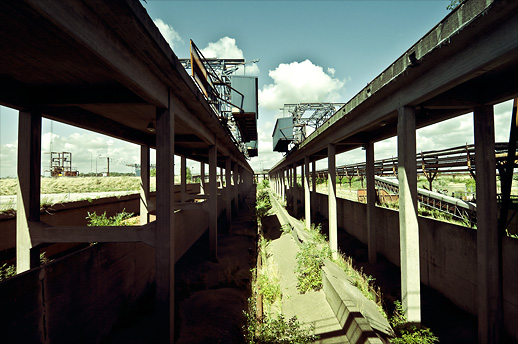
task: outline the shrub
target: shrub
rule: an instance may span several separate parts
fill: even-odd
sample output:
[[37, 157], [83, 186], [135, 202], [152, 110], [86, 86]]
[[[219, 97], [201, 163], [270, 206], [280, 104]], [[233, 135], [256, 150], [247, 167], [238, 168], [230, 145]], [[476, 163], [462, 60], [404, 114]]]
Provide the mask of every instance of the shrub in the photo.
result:
[[263, 268], [258, 274], [256, 285], [256, 289], [258, 294], [262, 295], [263, 299], [263, 302], [266, 302], [271, 305], [277, 300], [281, 298], [281, 289], [278, 277], [276, 271], [272, 268]]
[[395, 301], [395, 308], [393, 316], [390, 319], [390, 323], [393, 328], [397, 338], [392, 339], [391, 342], [395, 344], [432, 344], [440, 341], [432, 332], [430, 329], [423, 327], [419, 328], [414, 324], [408, 323], [403, 311], [402, 305], [399, 301]]
[[257, 195], [256, 204], [256, 214], [259, 219], [261, 219], [266, 216], [268, 212], [272, 207], [268, 191], [264, 190], [260, 190]]
[[325, 259], [331, 258], [331, 251], [327, 243], [324, 235], [320, 233], [320, 227], [310, 229], [311, 239], [305, 242], [300, 247], [300, 251], [296, 254], [297, 262], [297, 266], [296, 270], [298, 282], [297, 287], [300, 292], [304, 293], [310, 290], [319, 291], [322, 287], [322, 282], [321, 269], [324, 264]]
[[270, 187], [270, 183], [268, 179], [263, 179], [265, 180], [262, 180], [260, 184], [257, 187], [258, 190], [265, 189], [265, 188], [269, 188]]
[[0, 282], [9, 278], [15, 275], [16, 273], [16, 269], [14, 265], [8, 265], [4, 263], [1, 267], [0, 265]]
[[243, 329], [244, 331], [245, 342], [249, 344], [289, 344], [293, 343], [302, 344], [307, 344], [312, 343], [319, 338], [311, 334], [315, 328], [311, 327], [302, 327], [297, 318], [293, 317], [287, 321], [282, 313], [275, 318], [266, 316], [261, 319], [257, 318], [257, 310], [255, 302], [249, 298], [249, 311], [243, 311], [246, 319], [246, 324]]
[[132, 217], [133, 217], [133, 213], [128, 213], [123, 210], [122, 212], [117, 214], [112, 217], [107, 217], [105, 212], [101, 215], [97, 215], [95, 211], [92, 213], [88, 212], [88, 216], [86, 218], [89, 222], [88, 226], [126, 226], [131, 225], [126, 221]]

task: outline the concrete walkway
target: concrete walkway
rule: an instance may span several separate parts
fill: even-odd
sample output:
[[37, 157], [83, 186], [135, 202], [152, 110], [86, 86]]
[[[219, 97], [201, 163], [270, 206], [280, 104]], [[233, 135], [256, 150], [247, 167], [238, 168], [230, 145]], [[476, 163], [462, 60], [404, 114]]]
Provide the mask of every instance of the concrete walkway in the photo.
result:
[[[303, 325], [313, 326], [316, 334], [321, 338], [315, 343], [349, 343], [349, 340], [345, 336], [340, 325], [326, 299], [323, 290], [317, 292], [312, 291], [301, 294], [297, 288], [297, 279], [295, 271], [297, 264], [296, 255], [299, 251], [299, 247], [292, 235], [284, 234], [270, 242], [267, 251], [277, 266], [279, 270], [282, 298], [281, 302], [282, 312], [287, 319], [296, 316]], [[288, 215], [283, 207], [279, 206], [276, 201], [272, 201], [272, 210], [277, 216], [280, 226], [288, 226]], [[296, 226], [304, 226], [298, 220], [292, 219], [291, 223]]]

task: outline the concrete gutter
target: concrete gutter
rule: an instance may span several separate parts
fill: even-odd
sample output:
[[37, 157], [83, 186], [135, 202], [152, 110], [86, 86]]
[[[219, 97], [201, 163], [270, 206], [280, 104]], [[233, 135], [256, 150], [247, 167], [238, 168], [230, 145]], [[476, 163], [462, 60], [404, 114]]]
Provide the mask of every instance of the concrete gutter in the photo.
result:
[[[394, 333], [387, 319], [380, 313], [376, 304], [364, 296], [358, 288], [354, 286], [353, 282], [347, 274], [336, 264], [330, 260], [326, 260], [322, 269], [323, 289], [325, 297], [335, 316], [350, 343], [367, 344], [373, 344], [390, 343], [390, 338], [394, 338]], [[278, 210], [277, 215], [282, 226], [289, 225], [292, 229], [291, 233], [298, 245], [309, 240], [309, 234], [305, 229], [303, 223], [292, 217], [276, 198], [274, 194], [270, 192], [271, 203], [275, 203], [274, 207]]]
[[378, 308], [374, 302], [366, 298], [353, 284], [353, 282], [342, 269], [330, 260], [326, 260], [325, 264], [322, 269], [323, 288], [326, 298], [336, 317], [346, 334], [351, 343], [390, 343], [390, 338], [394, 338], [394, 333], [386, 318], [379, 312]]

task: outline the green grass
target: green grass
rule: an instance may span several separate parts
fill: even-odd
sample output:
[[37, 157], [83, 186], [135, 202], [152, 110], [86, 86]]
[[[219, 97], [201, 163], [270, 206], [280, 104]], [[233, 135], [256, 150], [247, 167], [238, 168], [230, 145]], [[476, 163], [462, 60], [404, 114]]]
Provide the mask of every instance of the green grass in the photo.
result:
[[301, 293], [305, 293], [311, 290], [317, 291], [322, 289], [322, 280], [321, 269], [324, 264], [325, 259], [331, 259], [331, 251], [324, 235], [320, 234], [320, 226], [316, 227], [313, 226], [309, 231], [311, 238], [301, 244], [300, 249], [296, 256], [297, 262], [296, 272], [298, 281], [297, 288]]
[[[126, 176], [122, 177], [65, 177], [53, 178], [47, 177], [41, 178], [41, 194], [68, 193], [104, 192], [111, 191], [138, 191], [140, 186], [140, 177], [129, 177]], [[16, 195], [17, 191], [17, 179], [13, 178], [0, 179], [0, 195]], [[151, 190], [156, 190], [156, 178], [151, 178]]]
[[296, 316], [286, 320], [284, 315], [258, 317], [257, 312], [257, 307], [254, 299], [250, 298], [248, 311], [243, 312], [246, 319], [246, 325], [244, 325], [243, 330], [245, 343], [252, 344], [309, 344], [318, 339], [318, 336], [313, 335], [314, 327], [303, 327]]
[[391, 343], [398, 344], [432, 344], [440, 341], [432, 332], [430, 329], [423, 326], [419, 327], [414, 324], [409, 323], [404, 315], [403, 307], [399, 301], [395, 301], [395, 310], [393, 316], [388, 320], [393, 328], [396, 335], [396, 338], [391, 339]]
[[97, 215], [95, 211], [92, 213], [88, 212], [88, 216], [86, 218], [89, 222], [88, 226], [130, 226], [134, 224], [130, 219], [134, 216], [133, 213], [128, 213], [123, 210], [122, 212], [115, 215], [111, 217], [107, 217], [105, 212], [101, 215]]

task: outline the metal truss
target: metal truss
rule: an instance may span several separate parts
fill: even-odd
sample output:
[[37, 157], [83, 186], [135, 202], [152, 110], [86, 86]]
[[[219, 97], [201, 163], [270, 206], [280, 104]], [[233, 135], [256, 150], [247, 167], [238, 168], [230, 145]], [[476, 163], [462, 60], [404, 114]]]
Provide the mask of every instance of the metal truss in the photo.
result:
[[185, 69], [192, 72], [189, 73], [219, 118], [223, 126], [227, 128], [235, 144], [248, 160], [250, 159], [247, 148], [240, 131], [232, 115], [232, 108], [241, 108], [231, 102], [231, 95], [232, 91], [242, 94], [231, 87], [231, 75], [237, 71], [240, 67], [250, 63], [256, 63], [260, 60], [255, 60], [247, 62], [243, 59], [227, 59], [205, 58], [201, 52], [191, 40], [191, 55], [199, 56], [199, 61], [203, 64], [206, 80], [199, 80], [193, 72], [192, 58], [186, 59], [178, 59]]
[[[294, 134], [294, 140], [293, 144], [296, 146], [306, 139], [308, 135], [322, 125], [326, 121], [340, 108], [346, 104], [342, 103], [333, 103], [322, 102], [318, 103], [309, 103], [289, 104], [285, 104], [282, 109], [285, 117], [289, 116], [293, 116]], [[313, 129], [308, 133], [308, 128]]]

